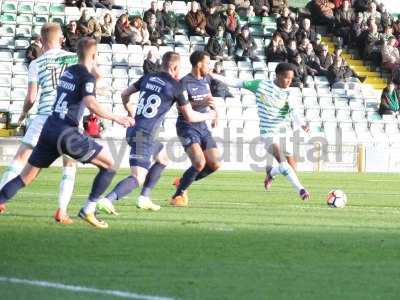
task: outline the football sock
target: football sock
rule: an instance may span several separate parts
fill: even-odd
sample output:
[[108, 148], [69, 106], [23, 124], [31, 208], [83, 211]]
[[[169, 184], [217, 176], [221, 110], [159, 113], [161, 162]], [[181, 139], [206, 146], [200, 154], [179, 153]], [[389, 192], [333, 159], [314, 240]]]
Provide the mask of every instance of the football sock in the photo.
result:
[[22, 163], [16, 160], [14, 160], [7, 168], [2, 177], [0, 183], [0, 189], [4, 187], [6, 183], [7, 183], [11, 180], [19, 175], [24, 167], [25, 164]]
[[281, 164], [280, 162], [279, 169], [280, 173], [286, 177], [287, 179], [297, 191], [299, 191], [304, 188], [300, 182], [296, 174], [296, 173], [290, 165], [286, 162], [282, 162]]
[[68, 205], [71, 199], [74, 187], [76, 169], [75, 165], [74, 167], [69, 166], [63, 168], [63, 174], [62, 179], [60, 183], [60, 188], [58, 201], [59, 203], [59, 208], [64, 212], [68, 211], [67, 210]]
[[216, 170], [211, 169], [207, 164], [200, 173], [196, 176], [195, 181], [201, 180], [202, 179], [213, 173]]
[[109, 170], [102, 168], [101, 167], [93, 182], [92, 188], [91, 192], [89, 196], [89, 201], [96, 202], [100, 197], [106, 190], [112, 181], [112, 180], [116, 173], [114, 170]]
[[196, 178], [199, 173], [200, 173], [197, 169], [192, 166], [190, 168], [186, 170], [182, 177], [180, 181], [180, 183], [173, 197], [175, 197], [181, 195], [182, 195], [183, 191], [185, 191], [193, 182]]
[[85, 214], [95, 213], [96, 207], [96, 202], [88, 200], [84, 208], [83, 207], [83, 211], [85, 212]]
[[115, 187], [106, 197], [106, 198], [112, 202], [113, 201], [118, 200], [122, 198], [130, 193], [136, 188], [139, 186], [137, 179], [133, 176], [129, 176], [124, 179], [118, 183]]
[[273, 177], [281, 173], [280, 172], [279, 166], [275, 166], [277, 167], [272, 167], [270, 173], [271, 176]]
[[164, 165], [158, 162], [155, 162], [149, 170], [144, 183], [141, 193], [142, 196], [148, 197], [151, 191], [155, 186], [159, 180], [161, 176], [161, 174], [166, 167], [166, 165]]
[[25, 184], [22, 179], [20, 175], [19, 175], [7, 183], [6, 184], [0, 191], [0, 204], [2, 204], [6, 202], [12, 198], [18, 191], [24, 187], [25, 187]]

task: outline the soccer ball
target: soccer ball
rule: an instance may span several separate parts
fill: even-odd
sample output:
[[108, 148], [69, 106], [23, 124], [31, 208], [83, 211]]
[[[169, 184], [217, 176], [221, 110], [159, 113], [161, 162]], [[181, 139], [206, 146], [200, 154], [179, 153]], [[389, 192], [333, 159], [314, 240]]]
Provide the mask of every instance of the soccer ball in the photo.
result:
[[341, 190], [333, 190], [329, 192], [327, 199], [327, 204], [332, 208], [344, 208], [346, 205], [347, 201], [347, 197], [345, 193]]

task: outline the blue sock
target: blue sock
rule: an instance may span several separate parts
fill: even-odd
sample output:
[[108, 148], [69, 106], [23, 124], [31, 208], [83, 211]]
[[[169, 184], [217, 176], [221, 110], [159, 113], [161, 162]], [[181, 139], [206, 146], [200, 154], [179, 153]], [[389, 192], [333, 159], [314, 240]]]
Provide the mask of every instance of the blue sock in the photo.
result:
[[203, 169], [197, 176], [195, 179], [195, 181], [201, 180], [202, 179], [206, 177], [216, 171], [212, 169], [207, 165], [203, 168]]
[[132, 192], [135, 188], [139, 186], [138, 182], [136, 178], [137, 177], [129, 176], [124, 179], [118, 183], [112, 191], [105, 197], [111, 201], [119, 200], [120, 199]]
[[20, 175], [10, 181], [1, 189], [0, 194], [0, 204], [2, 204], [6, 202], [16, 195], [16, 193], [21, 189], [25, 187], [25, 184], [22, 179]]
[[109, 170], [102, 168], [101, 167], [93, 182], [91, 192], [89, 196], [89, 200], [94, 202], [98, 200], [101, 196], [107, 189], [116, 173], [114, 170]]
[[182, 195], [183, 191], [185, 191], [193, 182], [196, 178], [200, 172], [195, 168], [192, 165], [190, 168], [186, 170], [182, 177], [180, 181], [180, 183], [173, 197], [175, 197], [181, 195]]
[[164, 169], [167, 166], [157, 162], [153, 164], [151, 168], [150, 168], [145, 180], [142, 191], [141, 190], [141, 195], [147, 197], [150, 193], [159, 180]]

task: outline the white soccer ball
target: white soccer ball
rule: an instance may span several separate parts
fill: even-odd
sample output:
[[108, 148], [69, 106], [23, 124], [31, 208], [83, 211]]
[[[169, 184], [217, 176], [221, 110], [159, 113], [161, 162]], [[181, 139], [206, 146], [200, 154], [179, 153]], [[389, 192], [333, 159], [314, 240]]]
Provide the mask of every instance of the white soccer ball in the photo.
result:
[[329, 192], [327, 199], [327, 204], [332, 208], [343, 208], [346, 206], [347, 202], [347, 197], [345, 193], [341, 190], [333, 190]]

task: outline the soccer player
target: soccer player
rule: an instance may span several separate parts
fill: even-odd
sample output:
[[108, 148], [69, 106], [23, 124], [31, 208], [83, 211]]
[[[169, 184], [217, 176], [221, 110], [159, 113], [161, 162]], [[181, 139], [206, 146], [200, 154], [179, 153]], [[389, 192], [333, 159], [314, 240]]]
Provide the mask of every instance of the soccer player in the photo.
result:
[[[99, 201], [98, 205], [98, 209], [106, 212], [115, 214], [113, 202], [122, 198], [130, 193], [136, 188], [143, 185], [142, 193], [138, 200], [138, 207], [144, 209], [156, 211], [160, 208], [151, 201], [149, 197], [150, 191], [156, 184], [160, 177], [161, 173], [166, 167], [167, 159], [166, 151], [161, 143], [156, 140], [156, 132], [160, 126], [171, 106], [176, 102], [183, 118], [190, 122], [203, 122], [209, 120], [215, 120], [217, 116], [215, 111], [204, 113], [197, 112], [193, 110], [178, 80], [179, 76], [180, 60], [179, 54], [174, 52], [168, 52], [163, 55], [162, 62], [162, 70], [160, 73], [148, 74], [142, 77], [135, 83], [127, 88], [122, 94], [122, 98], [124, 105], [130, 116], [135, 116], [135, 126], [127, 129], [127, 142], [131, 148], [130, 159], [131, 175], [119, 182], [111, 192], [104, 198]], [[129, 102], [131, 94], [141, 91], [135, 112], [133, 104]], [[151, 166], [151, 157], [154, 156], [154, 162]]]
[[301, 126], [304, 131], [309, 132], [309, 126], [301, 119], [297, 109], [297, 104], [289, 96], [289, 88], [294, 75], [294, 70], [292, 65], [287, 63], [280, 63], [276, 68], [276, 80], [259, 80], [245, 81], [240, 79], [230, 78], [215, 74], [210, 74], [213, 78], [233, 87], [244, 88], [249, 90], [256, 94], [256, 99], [260, 121], [260, 132], [261, 136], [266, 138], [269, 150], [279, 164], [277, 167], [266, 166], [266, 176], [264, 184], [266, 190], [270, 190], [274, 177], [279, 174], [284, 175], [298, 192], [301, 199], [306, 200], [310, 198], [310, 195], [300, 182], [296, 174], [295, 169], [296, 162], [289, 145], [280, 145], [281, 133], [284, 132], [286, 136], [290, 135], [293, 136], [289, 122], [290, 115], [296, 126]]
[[[17, 124], [21, 124], [34, 104], [39, 90], [41, 90], [37, 115], [32, 121], [16, 153], [12, 162], [3, 175], [0, 184], [0, 189], [8, 182], [15, 177], [20, 174], [38, 140], [44, 124], [48, 117], [52, 112], [52, 107], [56, 98], [56, 92], [57, 82], [59, 77], [68, 65], [76, 64], [78, 60], [76, 54], [65, 51], [61, 49], [61, 45], [63, 38], [62, 32], [58, 23], [46, 23], [41, 29], [41, 39], [45, 53], [32, 62], [29, 67], [28, 80], [29, 81], [27, 94], [23, 109]], [[72, 221], [67, 214], [67, 207], [69, 203], [73, 192], [76, 169], [74, 161], [65, 157], [63, 159], [63, 174], [60, 186], [59, 199], [58, 197], [59, 207], [54, 216], [56, 221], [65, 224], [70, 224]], [[0, 214], [6, 210], [4, 204], [0, 209]]]
[[[190, 160], [192, 165], [184, 173], [181, 179], [175, 181], [174, 185], [177, 187], [176, 192], [170, 200], [170, 204], [174, 206], [187, 206], [188, 202], [188, 195], [187, 190], [193, 182], [204, 178], [214, 172], [220, 167], [220, 163], [219, 159], [220, 155], [217, 145], [210, 131], [206, 122], [188, 122], [181, 113], [179, 115], [176, 126], [178, 135], [186, 153]], [[192, 71], [180, 80], [188, 96], [193, 109], [201, 113], [205, 113], [210, 109], [215, 110], [213, 99], [210, 90], [210, 77], [208, 77], [210, 57], [205, 51], [196, 51], [191, 54], [190, 59], [192, 67]]]
[[133, 119], [129, 117], [122, 117], [109, 113], [96, 101], [95, 92], [95, 76], [89, 72], [95, 64], [96, 52], [96, 41], [91, 38], [82, 38], [77, 45], [77, 53], [79, 60], [79, 64], [68, 67], [60, 77], [57, 88], [57, 99], [53, 107], [53, 114], [49, 116], [44, 125], [37, 144], [29, 158], [28, 163], [19, 175], [7, 183], [0, 191], [0, 205], [12, 198], [18, 191], [32, 182], [37, 176], [42, 168], [47, 168], [61, 155], [65, 154], [83, 163], [90, 163], [98, 167], [99, 171], [94, 180], [87, 204], [79, 211], [79, 217], [95, 227], [102, 228], [107, 228], [108, 224], [95, 216], [96, 203], [111, 182], [115, 174], [113, 159], [108, 151], [91, 139], [79, 132], [79, 126], [85, 106], [99, 117], [111, 120], [128, 128], [133, 123]]

